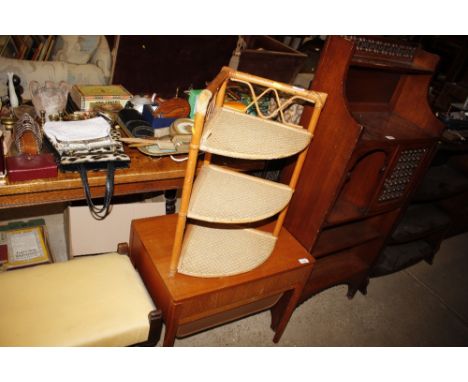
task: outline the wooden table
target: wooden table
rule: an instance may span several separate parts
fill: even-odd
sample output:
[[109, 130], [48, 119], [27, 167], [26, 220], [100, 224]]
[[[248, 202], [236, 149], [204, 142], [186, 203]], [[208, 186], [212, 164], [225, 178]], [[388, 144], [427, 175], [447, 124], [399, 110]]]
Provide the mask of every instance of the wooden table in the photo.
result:
[[[126, 195], [159, 191], [177, 189], [181, 188], [185, 172], [186, 162], [177, 162], [168, 157], [155, 157], [147, 156], [136, 149], [124, 148], [132, 160], [129, 168], [116, 170], [115, 177], [114, 195]], [[81, 200], [85, 198], [79, 173], [65, 173], [59, 171], [58, 177], [54, 178], [17, 182], [8, 182], [4, 185], [0, 185], [0, 209]], [[91, 172], [88, 176], [92, 197], [103, 197], [105, 189], [106, 172]], [[218, 164], [228, 164], [243, 171], [263, 168], [263, 162], [255, 161], [245, 161], [223, 162], [218, 158]]]
[[295, 308], [312, 268], [314, 259], [294, 238], [285, 228], [281, 231], [273, 253], [262, 265], [248, 272], [233, 276], [214, 278], [205, 278], [193, 277], [177, 273], [174, 277], [169, 277], [169, 269], [172, 246], [174, 240], [177, 215], [165, 215], [151, 218], [133, 220], [130, 235], [130, 256], [154, 301], [163, 313], [163, 320], [166, 326], [163, 346], [173, 346], [176, 337], [182, 337], [267, 309], [271, 309], [272, 315], [271, 327], [275, 331], [274, 342], [278, 342]]

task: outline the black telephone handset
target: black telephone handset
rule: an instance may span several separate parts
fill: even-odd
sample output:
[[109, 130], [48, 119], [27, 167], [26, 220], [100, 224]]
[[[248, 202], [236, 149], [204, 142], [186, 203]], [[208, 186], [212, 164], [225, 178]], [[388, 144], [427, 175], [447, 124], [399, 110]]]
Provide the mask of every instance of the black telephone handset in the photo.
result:
[[136, 110], [132, 108], [124, 108], [118, 112], [119, 123], [125, 127], [125, 128], [131, 136], [141, 138], [150, 137], [154, 137], [154, 129], [149, 122], [143, 119], [142, 114]]
[[132, 108], [122, 108], [118, 113], [118, 116], [123, 124], [125, 125], [129, 122], [135, 120], [145, 121], [143, 118], [141, 113], [136, 110]]

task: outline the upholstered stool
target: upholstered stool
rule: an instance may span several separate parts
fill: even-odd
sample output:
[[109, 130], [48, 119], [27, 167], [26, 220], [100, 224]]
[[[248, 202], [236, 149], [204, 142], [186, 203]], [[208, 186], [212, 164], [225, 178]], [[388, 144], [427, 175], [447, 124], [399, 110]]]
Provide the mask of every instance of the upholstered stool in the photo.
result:
[[114, 253], [80, 258], [60, 263], [48, 264], [0, 273], [0, 346], [124, 346], [143, 343], [154, 346], [159, 339], [161, 330], [160, 312], [156, 309], [138, 274], [127, 256]]

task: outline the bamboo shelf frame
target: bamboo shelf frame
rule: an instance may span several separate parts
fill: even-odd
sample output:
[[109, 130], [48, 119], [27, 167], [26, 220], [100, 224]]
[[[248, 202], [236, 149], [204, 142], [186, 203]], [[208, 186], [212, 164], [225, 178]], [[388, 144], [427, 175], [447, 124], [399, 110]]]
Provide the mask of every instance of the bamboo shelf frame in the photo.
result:
[[[186, 229], [188, 217], [197, 218], [207, 221], [222, 221], [219, 216], [196, 216], [196, 202], [191, 202], [192, 196], [196, 196], [201, 186], [197, 185], [194, 193], [194, 182], [199, 150], [206, 149], [204, 166], [209, 166], [211, 162], [211, 153], [249, 159], [273, 159], [298, 154], [295, 166], [287, 190], [292, 193], [296, 185], [321, 111], [327, 98], [327, 94], [303, 89], [277, 82], [224, 67], [217, 76], [199, 96], [197, 101], [194, 119], [194, 132], [192, 137], [184, 182], [169, 271], [169, 277], [174, 276], [177, 271], [201, 277], [217, 277], [245, 272], [259, 265], [266, 260], [273, 250], [287, 212], [287, 202], [285, 206], [279, 206], [284, 201], [272, 203], [274, 207], [268, 216], [278, 215], [272, 234], [258, 233], [259, 231], [237, 227], [226, 229], [232, 235], [222, 235], [219, 228], [197, 226], [195, 221], [190, 230]], [[239, 140], [235, 149], [220, 149], [223, 140], [218, 140], [217, 144], [210, 144], [210, 133], [202, 136], [209, 125], [212, 136], [216, 136], [216, 118], [229, 116], [231, 121], [225, 125], [223, 130], [238, 136], [245, 132], [245, 121], [249, 121], [261, 134], [250, 126], [246, 134], [255, 137], [252, 142]], [[255, 108], [257, 116], [255, 117], [223, 108], [227, 86], [232, 82], [244, 84], [249, 90], [253, 101], [240, 112], [246, 113], [250, 108]], [[297, 101], [313, 107], [310, 119], [305, 127], [291, 123], [286, 119], [284, 111]], [[270, 141], [283, 141], [283, 146], [289, 146], [284, 140], [290, 138], [294, 143], [286, 150], [281, 150], [276, 145], [276, 156], [272, 153], [252, 154], [256, 139], [261, 139], [261, 135], [270, 137]], [[200, 271], [201, 267], [190, 268], [186, 265], [193, 253], [199, 264], [206, 262], [215, 262], [214, 257], [222, 257], [229, 263], [218, 269], [219, 274], [210, 270]], [[214, 232], [219, 232], [218, 236], [224, 240], [222, 251], [216, 251], [212, 247], [203, 249], [203, 242], [195, 243], [192, 236], [195, 232], [199, 240], [205, 240], [206, 245], [210, 243]], [[267, 95], [275, 99], [278, 108], [266, 116], [261, 110], [259, 101]], [[243, 264], [237, 260], [243, 256], [233, 249], [245, 242], [249, 245], [242, 245], [245, 258], [256, 259]], [[254, 86], [266, 88], [261, 94], [257, 95]], [[222, 197], [221, 187], [216, 192], [216, 199]], [[226, 253], [236, 253], [235, 258], [222, 255]], [[257, 254], [252, 254], [249, 248], [254, 248]], [[270, 186], [272, 193], [279, 188]], [[236, 235], [249, 237], [240, 240]], [[234, 241], [229, 240], [228, 236], [238, 238]], [[271, 240], [265, 240], [265, 235], [271, 236]], [[289, 98], [285, 100], [280, 99], [286, 94]], [[210, 195], [205, 195], [204, 200], [210, 199]], [[261, 212], [257, 217], [267, 216]], [[237, 271], [231, 267], [235, 263]], [[265, 144], [264, 140], [256, 143]], [[249, 216], [247, 221], [254, 221]], [[257, 121], [251, 122], [254, 117]], [[282, 134], [286, 135], [277, 139]], [[248, 218], [242, 217], [241, 221]]]

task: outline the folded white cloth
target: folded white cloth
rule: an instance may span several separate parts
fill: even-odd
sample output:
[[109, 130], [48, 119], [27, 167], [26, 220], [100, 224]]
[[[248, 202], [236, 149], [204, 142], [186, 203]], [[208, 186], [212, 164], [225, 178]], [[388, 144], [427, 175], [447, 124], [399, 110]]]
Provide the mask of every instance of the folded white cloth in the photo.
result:
[[45, 123], [43, 128], [46, 135], [56, 141], [66, 142], [95, 140], [108, 137], [110, 133], [110, 125], [104, 118], [99, 117], [89, 119], [80, 121], [50, 121]]

